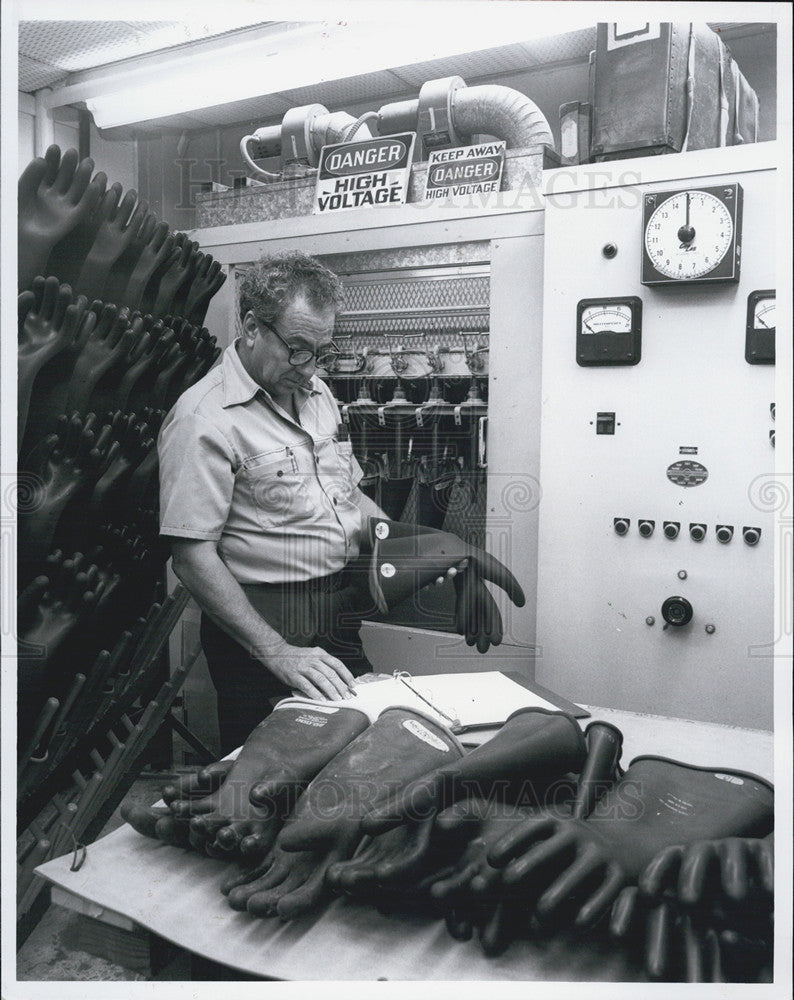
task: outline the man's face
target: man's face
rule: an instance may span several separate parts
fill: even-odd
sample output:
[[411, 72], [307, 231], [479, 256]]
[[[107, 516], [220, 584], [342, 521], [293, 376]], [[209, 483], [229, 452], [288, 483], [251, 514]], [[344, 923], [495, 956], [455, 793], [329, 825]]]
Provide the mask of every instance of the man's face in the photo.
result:
[[316, 367], [314, 358], [298, 367], [289, 363], [290, 351], [280, 337], [292, 348], [311, 351], [315, 355], [322, 354], [331, 342], [335, 319], [334, 307], [319, 309], [309, 303], [304, 296], [300, 295], [291, 300], [270, 324], [276, 330], [278, 335], [249, 313], [244, 320], [251, 333], [252, 341], [248, 341], [248, 361], [246, 367], [253, 379], [275, 397], [289, 395], [297, 388], [309, 388]]

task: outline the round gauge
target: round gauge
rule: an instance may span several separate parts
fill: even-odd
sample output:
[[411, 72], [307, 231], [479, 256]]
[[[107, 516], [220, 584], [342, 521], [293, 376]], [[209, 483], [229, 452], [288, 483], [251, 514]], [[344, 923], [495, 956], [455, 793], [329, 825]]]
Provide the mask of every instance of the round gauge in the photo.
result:
[[738, 183], [719, 187], [697, 188], [648, 194], [644, 198], [642, 283], [647, 285], [722, 282], [735, 282], [739, 280], [741, 250], [742, 187]]
[[776, 299], [775, 295], [760, 298], [754, 303], [753, 326], [754, 330], [774, 330], [776, 326]]
[[583, 335], [592, 335], [600, 333], [631, 333], [633, 320], [631, 305], [624, 303], [613, 303], [606, 305], [588, 305], [583, 309], [581, 317], [581, 331]]
[[699, 278], [714, 270], [730, 249], [733, 238], [733, 221], [727, 208], [721, 200], [706, 191], [695, 190], [678, 193], [661, 203], [652, 214], [645, 231], [645, 248], [654, 266], [661, 274], [673, 279]]

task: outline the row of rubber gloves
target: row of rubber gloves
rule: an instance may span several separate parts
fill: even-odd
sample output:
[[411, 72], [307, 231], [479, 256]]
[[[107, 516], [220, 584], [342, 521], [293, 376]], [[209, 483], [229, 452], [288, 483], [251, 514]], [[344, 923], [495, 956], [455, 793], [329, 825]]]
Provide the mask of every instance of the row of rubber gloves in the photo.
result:
[[89, 158], [80, 159], [74, 148], [61, 153], [60, 146], [51, 145], [43, 157], [34, 158], [23, 171], [18, 184], [18, 291], [28, 290], [36, 275], [54, 275], [80, 295], [130, 307], [160, 318], [167, 313], [183, 316], [190, 323], [201, 326], [210, 300], [226, 279], [218, 264], [183, 233], [170, 234], [168, 223], [158, 222], [145, 200], [138, 200], [136, 190], [124, 191], [118, 182], [108, 187], [105, 172], [93, 174], [94, 162]]
[[552, 927], [555, 933], [607, 928], [613, 937], [640, 949], [650, 977], [723, 982], [728, 951], [760, 969], [771, 946], [773, 788], [763, 779], [743, 773], [702, 768], [651, 756], [637, 757], [624, 773], [619, 764], [623, 736], [613, 725], [594, 721], [584, 733], [570, 714], [527, 708], [513, 714], [494, 738], [467, 754], [451, 732], [430, 718], [403, 707], [388, 708], [373, 722], [357, 709], [287, 699], [253, 732], [234, 761], [221, 761], [163, 790], [164, 808], [123, 804], [122, 815], [140, 834], [242, 863], [222, 884], [232, 908], [288, 920], [315, 911], [335, 894], [344, 893], [382, 908], [418, 910], [444, 917], [454, 937], [470, 937], [476, 928], [486, 954], [500, 953], [512, 939]]

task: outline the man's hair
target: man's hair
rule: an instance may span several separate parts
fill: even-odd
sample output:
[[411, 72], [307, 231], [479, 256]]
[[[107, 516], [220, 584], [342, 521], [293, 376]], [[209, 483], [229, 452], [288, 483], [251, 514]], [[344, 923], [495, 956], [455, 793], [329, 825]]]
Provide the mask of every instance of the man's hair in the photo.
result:
[[253, 265], [245, 270], [238, 284], [238, 315], [241, 321], [249, 310], [257, 317], [267, 322], [273, 321], [296, 296], [304, 295], [313, 308], [323, 309], [332, 306], [336, 311], [343, 302], [343, 285], [335, 274], [313, 257], [297, 252], [290, 252], [276, 255], [263, 256]]

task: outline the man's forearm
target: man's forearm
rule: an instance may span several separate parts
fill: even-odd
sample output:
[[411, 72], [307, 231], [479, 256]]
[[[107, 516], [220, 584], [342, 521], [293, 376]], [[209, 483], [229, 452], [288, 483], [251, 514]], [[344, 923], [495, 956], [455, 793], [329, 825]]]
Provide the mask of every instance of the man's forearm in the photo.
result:
[[367, 522], [369, 517], [382, 518], [387, 518], [385, 512], [369, 497], [356, 486], [351, 494], [350, 498], [354, 504], [358, 507], [361, 513], [362, 523], [362, 530], [366, 532]]
[[174, 571], [205, 613], [254, 657], [263, 662], [268, 654], [284, 648], [286, 642], [281, 635], [259, 616], [248, 600], [240, 584], [232, 575], [215, 550], [213, 543], [185, 543], [180, 541], [174, 545]]

